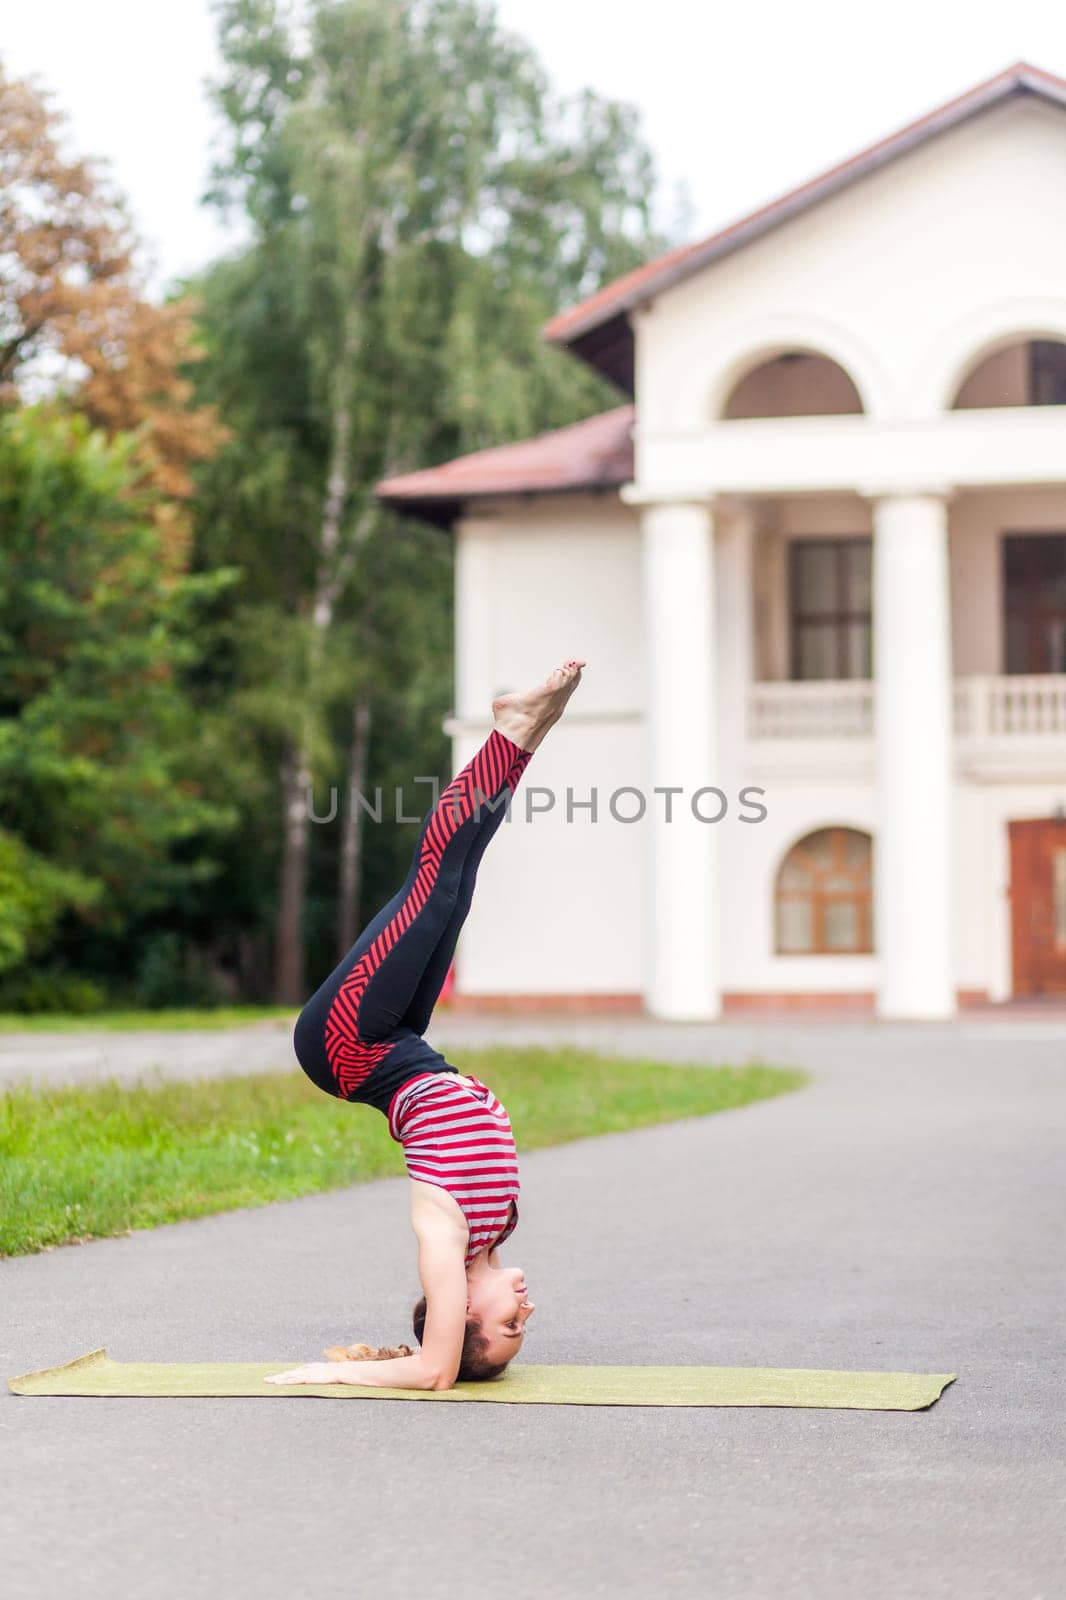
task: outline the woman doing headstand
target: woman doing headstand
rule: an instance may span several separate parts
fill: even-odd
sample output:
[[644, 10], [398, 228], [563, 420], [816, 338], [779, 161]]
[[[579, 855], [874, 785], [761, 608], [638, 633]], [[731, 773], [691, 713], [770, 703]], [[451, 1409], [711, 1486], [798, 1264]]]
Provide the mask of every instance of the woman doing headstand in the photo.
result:
[[512, 1129], [506, 1110], [485, 1083], [457, 1072], [423, 1037], [453, 958], [460, 930], [470, 908], [479, 863], [536, 748], [564, 710], [586, 663], [572, 659], [531, 692], [502, 696], [493, 702], [494, 726], [479, 751], [449, 784], [423, 824], [405, 884], [363, 931], [350, 951], [304, 1007], [295, 1025], [294, 1046], [302, 1068], [317, 1086], [338, 1098], [374, 1105], [387, 1116], [390, 1135], [403, 1146], [411, 1184], [411, 1221], [418, 1243], [418, 1267], [423, 1293], [412, 1314], [419, 1351], [387, 1359], [313, 1363], [266, 1379], [277, 1384], [332, 1383], [443, 1390], [460, 1380], [496, 1378], [520, 1347], [533, 1308], [521, 1268], [500, 1267], [495, 1251], [517, 1224], [518, 1170]]

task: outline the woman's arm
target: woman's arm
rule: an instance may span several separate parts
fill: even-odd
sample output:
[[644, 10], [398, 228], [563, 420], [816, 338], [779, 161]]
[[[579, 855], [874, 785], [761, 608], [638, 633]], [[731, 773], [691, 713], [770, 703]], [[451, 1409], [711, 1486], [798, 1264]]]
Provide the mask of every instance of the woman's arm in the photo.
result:
[[381, 1361], [362, 1361], [314, 1363], [269, 1377], [265, 1380], [280, 1386], [311, 1385], [341, 1383], [362, 1386], [400, 1388], [425, 1390], [437, 1388], [436, 1377], [419, 1352], [409, 1357], [393, 1358]]
[[360, 1386], [442, 1390], [452, 1388], [458, 1371], [466, 1325], [467, 1287], [465, 1268], [466, 1234], [445, 1212], [434, 1217], [418, 1230], [418, 1266], [428, 1307], [420, 1350], [410, 1356], [374, 1361], [314, 1363], [268, 1377], [265, 1381], [280, 1385], [347, 1383]]
[[[446, 1217], [418, 1232], [418, 1268], [427, 1307], [420, 1352], [410, 1360], [421, 1359], [436, 1376], [432, 1388], [448, 1389], [455, 1383], [465, 1334], [468, 1291], [464, 1260], [467, 1240], [464, 1232]], [[374, 1365], [386, 1367], [392, 1364], [384, 1361]]]

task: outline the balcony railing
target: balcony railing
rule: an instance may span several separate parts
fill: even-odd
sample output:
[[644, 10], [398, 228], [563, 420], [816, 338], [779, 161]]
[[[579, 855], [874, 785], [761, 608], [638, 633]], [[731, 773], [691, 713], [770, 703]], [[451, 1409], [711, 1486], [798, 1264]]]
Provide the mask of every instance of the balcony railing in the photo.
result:
[[[748, 736], [752, 741], [861, 741], [873, 737], [876, 692], [872, 680], [836, 681], [764, 682], [753, 684], [749, 696]], [[959, 679], [954, 683], [954, 727], [957, 738], [978, 743], [993, 741], [1066, 739], [1066, 673], [1028, 676], [976, 676]]]
[[975, 677], [958, 680], [955, 685], [955, 731], [958, 736], [975, 739], [1024, 737], [1029, 738], [1066, 737], [1066, 673], [1028, 676]]
[[869, 679], [791, 682], [760, 682], [753, 685], [749, 697], [748, 731], [751, 740], [860, 740], [873, 735], [874, 685]]

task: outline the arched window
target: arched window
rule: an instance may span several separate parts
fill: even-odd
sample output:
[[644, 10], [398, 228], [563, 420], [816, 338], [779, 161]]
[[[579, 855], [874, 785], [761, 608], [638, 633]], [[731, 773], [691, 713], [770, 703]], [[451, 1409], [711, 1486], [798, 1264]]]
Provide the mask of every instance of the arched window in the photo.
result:
[[1002, 345], [979, 361], [960, 385], [952, 402], [952, 409], [1022, 406], [1066, 405], [1066, 340], [1051, 338], [1021, 340]]
[[871, 888], [872, 884], [872, 842], [869, 834], [847, 827], [829, 827], [808, 834], [790, 848], [779, 869], [775, 889], [776, 954], [856, 954], [872, 952]]
[[832, 359], [812, 351], [790, 350], [762, 362], [740, 379], [729, 394], [722, 413], [723, 420], [732, 420], [810, 415], [834, 415], [862, 413], [863, 405], [857, 388], [849, 374]]

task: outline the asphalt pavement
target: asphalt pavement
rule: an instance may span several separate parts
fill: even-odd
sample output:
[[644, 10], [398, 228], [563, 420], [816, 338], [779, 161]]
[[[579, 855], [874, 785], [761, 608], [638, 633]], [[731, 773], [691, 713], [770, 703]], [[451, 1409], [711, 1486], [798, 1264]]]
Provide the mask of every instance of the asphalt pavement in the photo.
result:
[[[462, 1048], [499, 1038], [558, 1041], [663, 1059], [798, 1062], [815, 1074], [806, 1090], [736, 1111], [522, 1155], [523, 1221], [503, 1259], [523, 1267], [538, 1306], [520, 1360], [958, 1371], [958, 1381], [926, 1413], [413, 1405], [384, 1401], [36, 1398], [0, 1394], [0, 1589], [6, 1600], [372, 1597], [376, 1600], [551, 1600], [708, 1595], [718, 1600], [986, 1600], [1051, 1600], [1066, 1593], [1066, 1382], [1063, 1378], [1066, 1038], [1060, 1023], [971, 1021], [948, 1025], [662, 1025], [640, 1019], [532, 1020], [446, 1017], [429, 1034], [460, 1068]], [[310, 1361], [337, 1340], [405, 1338], [418, 1282], [403, 1179], [392, 1180], [0, 1262], [0, 1371], [6, 1378], [104, 1345], [117, 1360]], [[180, 1073], [292, 1066], [284, 1023], [216, 1035], [6, 1036], [0, 1047], [6, 1077], [56, 1081], [149, 1067]]]

